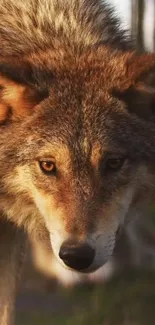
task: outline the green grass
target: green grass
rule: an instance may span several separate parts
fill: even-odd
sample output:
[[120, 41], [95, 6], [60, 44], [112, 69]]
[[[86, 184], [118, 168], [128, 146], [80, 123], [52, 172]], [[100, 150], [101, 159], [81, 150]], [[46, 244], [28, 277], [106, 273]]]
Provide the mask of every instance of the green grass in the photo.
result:
[[[52, 312], [39, 310], [35, 311], [27, 312], [23, 310], [17, 312], [16, 325], [61, 325], [59, 324], [68, 325], [155, 325], [155, 272], [138, 271], [130, 272], [120, 275], [104, 285], [91, 287], [85, 286], [73, 290], [65, 291], [63, 290], [58, 293], [61, 298], [61, 302], [68, 303], [68, 307], [64, 310], [58, 308], [56, 311]], [[45, 295], [43, 299], [47, 299]]]

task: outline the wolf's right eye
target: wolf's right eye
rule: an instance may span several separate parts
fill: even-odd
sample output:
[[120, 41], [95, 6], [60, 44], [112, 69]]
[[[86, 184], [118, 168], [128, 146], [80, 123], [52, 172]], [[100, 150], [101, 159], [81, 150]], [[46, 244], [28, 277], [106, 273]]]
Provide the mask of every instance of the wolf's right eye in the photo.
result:
[[46, 174], [48, 175], [52, 175], [55, 174], [56, 170], [56, 166], [54, 161], [52, 160], [41, 160], [43, 161], [39, 161], [39, 165], [41, 170]]

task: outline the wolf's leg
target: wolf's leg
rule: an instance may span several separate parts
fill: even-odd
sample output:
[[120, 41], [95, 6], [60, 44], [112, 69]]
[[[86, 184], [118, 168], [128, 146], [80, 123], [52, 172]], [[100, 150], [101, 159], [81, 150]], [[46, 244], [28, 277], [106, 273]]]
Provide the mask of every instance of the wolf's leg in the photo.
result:
[[8, 222], [0, 221], [0, 325], [13, 325], [14, 321], [14, 316], [13, 314], [16, 294], [17, 282], [18, 280], [26, 245], [26, 242], [24, 234], [22, 230], [18, 230], [14, 225]]

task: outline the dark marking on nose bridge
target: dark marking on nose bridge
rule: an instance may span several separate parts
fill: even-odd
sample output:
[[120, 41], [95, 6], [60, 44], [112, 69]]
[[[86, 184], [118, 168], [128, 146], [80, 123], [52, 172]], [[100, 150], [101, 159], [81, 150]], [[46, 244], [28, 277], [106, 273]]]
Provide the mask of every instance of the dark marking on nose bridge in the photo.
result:
[[77, 214], [76, 219], [75, 218], [73, 222], [72, 220], [69, 226], [68, 224], [66, 229], [70, 234], [74, 238], [79, 238], [82, 240], [89, 237], [90, 234], [94, 231], [95, 227], [95, 221], [93, 224], [93, 218], [87, 214], [83, 215], [82, 215], [79, 210], [79, 214]]
[[81, 171], [79, 169], [76, 181], [76, 191], [78, 196], [81, 202], [82, 201], [87, 202], [91, 201], [92, 197], [93, 197], [94, 189], [94, 183], [93, 174], [91, 169], [89, 165], [87, 166], [86, 167], [84, 163], [83, 168]]
[[88, 179], [83, 179], [83, 182], [80, 182], [79, 180], [79, 185], [81, 194], [82, 200], [87, 201], [91, 199], [93, 195], [93, 190], [92, 186], [91, 181], [90, 179], [86, 180]]
[[97, 220], [96, 216], [97, 210], [95, 206], [95, 200], [93, 196], [93, 192], [91, 195], [87, 195], [82, 191], [80, 189], [80, 194], [78, 190], [78, 192], [76, 196], [77, 202], [76, 206], [73, 210], [68, 219], [66, 225], [66, 231], [70, 233], [71, 235], [83, 238], [87, 238], [90, 233], [94, 232], [94, 231], [96, 227], [96, 220]]
[[86, 237], [95, 230], [96, 226], [96, 219], [97, 221], [95, 210], [97, 210], [95, 206], [96, 205], [95, 194], [97, 187], [94, 171], [94, 167], [91, 160], [93, 151], [93, 157], [96, 155], [97, 162], [100, 154], [100, 146], [96, 145], [93, 147], [91, 142], [91, 138], [89, 141], [88, 137], [81, 135], [78, 140], [71, 149], [72, 155], [73, 177], [73, 185], [72, 189], [73, 199], [73, 207], [72, 212], [68, 210], [69, 216], [66, 225], [66, 231], [73, 236], [84, 238]]

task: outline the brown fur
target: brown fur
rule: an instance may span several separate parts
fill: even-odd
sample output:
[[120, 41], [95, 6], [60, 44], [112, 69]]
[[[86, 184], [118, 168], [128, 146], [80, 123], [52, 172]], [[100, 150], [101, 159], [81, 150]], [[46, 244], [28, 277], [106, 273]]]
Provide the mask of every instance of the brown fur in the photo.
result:
[[[25, 2], [12, 0], [1, 0], [0, 13], [0, 155], [0, 211], [3, 218], [19, 227], [23, 226], [29, 234], [49, 244], [49, 236], [57, 259], [61, 244], [66, 240], [74, 238], [81, 242], [85, 241], [94, 247], [96, 253], [93, 266], [85, 272], [93, 271], [103, 265], [113, 253], [117, 238], [116, 234], [123, 224], [140, 214], [152, 199], [154, 195], [155, 171], [154, 167], [155, 151], [154, 104], [154, 76], [155, 58], [154, 54], [136, 54], [129, 39], [118, 27], [118, 22], [104, 3], [99, 0], [53, 0], [29, 0]], [[48, 159], [55, 160], [56, 172], [48, 177], [40, 168], [39, 161]], [[123, 162], [118, 170], [112, 170], [109, 163], [113, 159]], [[1, 236], [0, 247], [6, 237]], [[8, 325], [10, 321], [5, 320], [4, 324]], [[15, 291], [10, 288], [12, 296]]]

